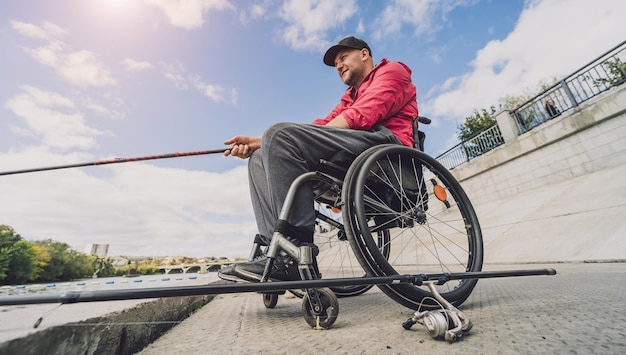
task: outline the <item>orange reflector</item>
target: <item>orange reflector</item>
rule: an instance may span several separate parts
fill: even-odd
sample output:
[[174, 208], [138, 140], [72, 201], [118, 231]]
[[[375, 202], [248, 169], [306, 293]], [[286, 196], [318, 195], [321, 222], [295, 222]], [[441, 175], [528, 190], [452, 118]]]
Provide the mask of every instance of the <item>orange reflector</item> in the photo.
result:
[[337, 213], [341, 213], [341, 209], [336, 207], [331, 207], [331, 211], [334, 213], [339, 214]]
[[447, 199], [447, 195], [446, 191], [443, 187], [439, 185], [435, 185], [434, 188], [434, 194], [438, 200], [439, 199], [441, 201], [446, 201]]

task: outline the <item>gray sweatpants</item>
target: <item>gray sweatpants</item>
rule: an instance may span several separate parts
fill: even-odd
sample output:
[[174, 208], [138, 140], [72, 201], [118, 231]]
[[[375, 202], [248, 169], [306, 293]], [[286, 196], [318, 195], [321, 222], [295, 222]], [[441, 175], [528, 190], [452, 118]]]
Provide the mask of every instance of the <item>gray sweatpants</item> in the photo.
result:
[[[262, 139], [262, 147], [251, 155], [248, 165], [251, 199], [259, 232], [268, 242], [275, 230], [279, 215], [291, 183], [301, 174], [315, 170], [321, 159], [329, 160], [339, 151], [355, 157], [372, 146], [382, 144], [400, 144], [399, 140], [385, 127], [377, 126], [368, 131], [294, 123], [279, 123], [273, 125], [264, 132]], [[290, 236], [304, 242], [311, 242], [315, 223], [312, 184], [305, 184], [303, 188], [299, 189], [287, 222], [300, 230], [307, 230], [301, 235]]]

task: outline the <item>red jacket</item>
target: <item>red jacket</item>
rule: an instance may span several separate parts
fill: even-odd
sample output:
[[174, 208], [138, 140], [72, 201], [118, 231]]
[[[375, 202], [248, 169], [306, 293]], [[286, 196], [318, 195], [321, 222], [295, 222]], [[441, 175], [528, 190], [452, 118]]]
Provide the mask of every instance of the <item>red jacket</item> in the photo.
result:
[[416, 89], [411, 80], [411, 71], [405, 64], [398, 62], [390, 62], [383, 58], [364, 79], [355, 94], [355, 87], [349, 87], [338, 104], [326, 118], [313, 120], [313, 124], [325, 125], [339, 114], [343, 114], [351, 129], [366, 130], [377, 124], [387, 127], [405, 146], [413, 147], [413, 134], [412, 123], [418, 116], [418, 110], [416, 96]]

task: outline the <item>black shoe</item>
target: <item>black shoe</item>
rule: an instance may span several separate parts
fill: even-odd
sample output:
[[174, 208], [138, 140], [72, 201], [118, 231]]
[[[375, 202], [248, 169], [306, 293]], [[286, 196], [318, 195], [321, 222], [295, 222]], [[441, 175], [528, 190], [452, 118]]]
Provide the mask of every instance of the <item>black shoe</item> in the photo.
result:
[[[282, 257], [282, 256], [275, 259], [269, 277], [271, 280], [280, 281], [292, 281], [301, 280], [301, 279], [298, 269], [298, 264], [289, 257]], [[268, 258], [266, 257], [262, 257], [254, 261], [236, 264], [234, 268], [234, 274], [238, 277], [247, 281], [254, 282], [258, 282], [261, 280]]]
[[241, 281], [234, 272], [234, 267], [235, 269], [236, 264], [230, 264], [232, 265], [225, 266], [220, 269], [217, 274], [219, 278], [229, 281]]

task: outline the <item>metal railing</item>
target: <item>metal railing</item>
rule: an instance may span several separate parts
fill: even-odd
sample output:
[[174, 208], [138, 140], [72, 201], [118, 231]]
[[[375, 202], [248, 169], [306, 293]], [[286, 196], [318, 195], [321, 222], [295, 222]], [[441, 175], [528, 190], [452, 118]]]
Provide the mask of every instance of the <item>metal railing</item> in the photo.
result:
[[626, 40], [604, 54], [524, 103], [510, 112], [515, 119], [520, 135], [558, 116], [562, 113], [578, 106], [582, 103], [612, 88], [626, 82]]
[[[612, 88], [626, 82], [626, 40], [615, 47], [516, 108], [509, 112], [516, 122], [520, 135], [552, 119], [590, 99]], [[471, 160], [504, 143], [499, 127], [496, 123], [473, 137], [456, 145], [435, 158], [448, 169], [452, 169]]]
[[448, 169], [452, 169], [495, 148], [496, 147], [503, 144], [504, 142], [499, 126], [494, 124], [471, 138], [458, 144], [445, 152], [436, 158], [442, 165]]

